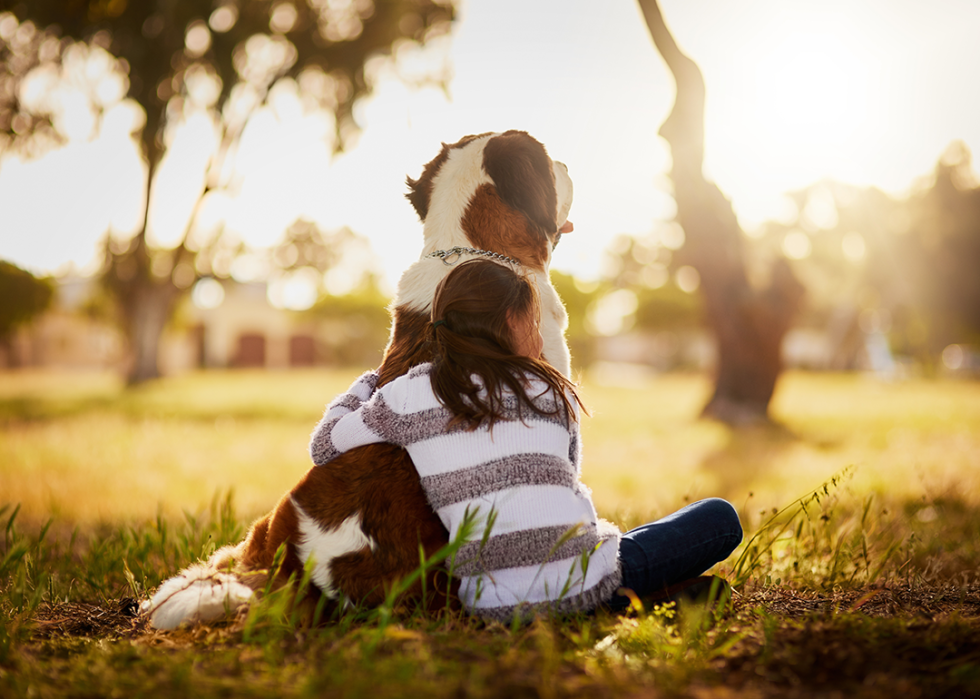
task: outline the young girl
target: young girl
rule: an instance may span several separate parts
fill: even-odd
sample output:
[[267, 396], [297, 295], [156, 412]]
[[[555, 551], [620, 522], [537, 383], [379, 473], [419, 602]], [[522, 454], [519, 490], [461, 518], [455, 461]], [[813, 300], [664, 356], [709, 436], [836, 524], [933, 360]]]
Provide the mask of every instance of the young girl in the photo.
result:
[[435, 359], [377, 390], [377, 373], [367, 372], [331, 404], [312, 435], [310, 450], [314, 463], [321, 466], [347, 450], [370, 443], [390, 442], [408, 449], [430, 504], [455, 539], [465, 520], [476, 527], [455, 557], [453, 572], [460, 580], [459, 594], [465, 609], [486, 618], [505, 621], [545, 609], [560, 613], [592, 610], [602, 605], [619, 610], [629, 606], [630, 598], [616, 591], [626, 587], [642, 599], [663, 598], [665, 589], [697, 576], [729, 555], [742, 539], [737, 514], [726, 501], [715, 499], [695, 503], [667, 518], [621, 535], [617, 527], [597, 518], [588, 489], [580, 481], [579, 399], [571, 382], [540, 358], [543, 340], [538, 329], [538, 304], [534, 283], [509, 268], [482, 258], [459, 264], [438, 287], [433, 303], [431, 332]]

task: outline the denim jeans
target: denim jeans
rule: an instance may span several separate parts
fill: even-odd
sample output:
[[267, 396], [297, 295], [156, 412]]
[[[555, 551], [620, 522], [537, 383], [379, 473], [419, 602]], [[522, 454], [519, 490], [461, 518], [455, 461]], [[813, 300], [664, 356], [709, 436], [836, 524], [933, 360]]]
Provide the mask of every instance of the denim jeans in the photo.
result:
[[[622, 536], [619, 552], [623, 575], [622, 586], [633, 590], [641, 600], [662, 591], [671, 585], [700, 575], [717, 563], [726, 559], [742, 541], [742, 529], [735, 508], [724, 499], [712, 498], [693, 503], [662, 519], [633, 529]], [[613, 610], [622, 610], [630, 605], [629, 597], [615, 595], [606, 605]]]

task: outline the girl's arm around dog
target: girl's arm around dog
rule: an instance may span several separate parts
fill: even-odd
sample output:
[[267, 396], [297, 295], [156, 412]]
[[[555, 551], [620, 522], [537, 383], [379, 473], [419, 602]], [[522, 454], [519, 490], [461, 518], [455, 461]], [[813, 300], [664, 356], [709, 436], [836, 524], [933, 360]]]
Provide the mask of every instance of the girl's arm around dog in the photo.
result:
[[409, 373], [398, 378], [370, 394], [368, 388], [376, 384], [377, 377], [364, 378], [368, 385], [355, 390], [340, 397], [328, 406], [326, 413], [311, 437], [310, 452], [314, 465], [324, 465], [349, 449], [381, 442], [407, 447], [447, 432], [452, 416], [433, 393], [430, 380], [431, 364], [426, 363], [413, 368]]
[[[327, 405], [323, 417], [312, 433], [309, 449], [313, 462], [317, 465], [323, 465], [351, 447], [338, 448], [334, 444], [330, 434], [340, 420], [359, 411], [366, 402], [370, 401], [375, 392], [379, 377], [377, 371], [371, 370], [358, 377], [346, 392], [337, 397]], [[373, 439], [364, 442], [365, 444], [383, 441], [372, 433]]]

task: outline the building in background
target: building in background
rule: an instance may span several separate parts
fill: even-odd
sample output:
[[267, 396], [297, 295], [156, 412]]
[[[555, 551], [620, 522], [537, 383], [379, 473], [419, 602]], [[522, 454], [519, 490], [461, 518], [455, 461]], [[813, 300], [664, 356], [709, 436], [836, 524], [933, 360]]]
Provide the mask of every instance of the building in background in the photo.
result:
[[87, 278], [64, 278], [57, 281], [54, 298], [49, 309], [29, 324], [18, 329], [8, 350], [0, 349], [0, 367], [7, 368], [29, 367], [43, 367], [73, 369], [110, 369], [121, 365], [125, 358], [125, 344], [122, 334], [111, 322], [95, 314], [92, 304], [95, 297], [95, 281]]
[[[250, 368], [283, 369], [336, 363], [336, 346], [349, 340], [337, 324], [310, 314], [276, 308], [268, 301], [265, 283], [240, 284], [226, 281], [220, 284], [220, 292], [216, 304], [214, 296], [205, 308], [186, 301], [162, 338], [159, 361], [162, 373], [171, 375], [202, 368]], [[9, 353], [0, 352], [0, 368], [26, 367], [64, 369], [123, 370], [128, 362], [124, 336], [114, 323], [97, 310], [97, 281], [89, 278], [66, 278], [58, 281], [55, 298], [51, 308], [33, 323], [19, 330]], [[366, 362], [377, 361], [383, 348], [383, 343], [377, 349], [377, 357], [365, 357]]]

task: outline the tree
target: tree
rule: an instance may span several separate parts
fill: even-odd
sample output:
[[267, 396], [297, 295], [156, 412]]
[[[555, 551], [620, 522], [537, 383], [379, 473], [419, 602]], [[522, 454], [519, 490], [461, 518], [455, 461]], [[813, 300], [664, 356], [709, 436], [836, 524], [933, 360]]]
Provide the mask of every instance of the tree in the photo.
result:
[[936, 166], [931, 187], [914, 195], [908, 202], [908, 259], [915, 262], [912, 279], [918, 294], [920, 316], [928, 318], [929, 351], [934, 356], [950, 343], [967, 343], [980, 344], [980, 275], [976, 272], [980, 259], [980, 191], [973, 173], [970, 152], [963, 142], [952, 143]]
[[696, 328], [702, 324], [703, 313], [700, 300], [691, 290], [682, 290], [675, 280], [671, 281], [670, 269], [678, 267], [674, 259], [674, 253], [664, 245], [664, 238], [673, 237], [673, 224], [664, 225], [664, 234], [645, 237], [620, 236], [606, 253], [611, 263], [611, 280], [613, 287], [634, 290], [637, 300], [634, 316], [634, 328], [651, 331], [670, 331]]
[[743, 235], [731, 205], [718, 187], [703, 176], [705, 85], [699, 66], [681, 51], [666, 26], [656, 0], [638, 0], [655, 45], [676, 81], [675, 105], [658, 131], [671, 148], [673, 192], [677, 208], [677, 221], [685, 233], [685, 243], [677, 256], [699, 272], [706, 319], [716, 338], [718, 357], [714, 391], [702, 414], [736, 425], [767, 419], [768, 406], [782, 367], [780, 353], [782, 339], [802, 298], [803, 288], [785, 259], [779, 257], [771, 267], [768, 285], [761, 289], [750, 284], [746, 266]]
[[38, 279], [28, 272], [8, 262], [0, 260], [0, 335], [0, 345], [7, 349], [8, 357], [13, 358], [11, 343], [14, 331], [21, 325], [25, 324], [49, 307], [53, 293], [53, 287], [49, 279]]
[[568, 326], [566, 332], [566, 339], [571, 354], [573, 366], [576, 371], [586, 368], [596, 360], [595, 338], [587, 331], [587, 318], [589, 306], [600, 296], [604, 286], [598, 283], [585, 285], [577, 281], [572, 275], [551, 269], [550, 278], [564, 304], [568, 317]]
[[367, 273], [357, 287], [342, 295], [324, 295], [306, 314], [318, 320], [322, 330], [327, 330], [328, 341], [320, 345], [318, 352], [333, 365], [356, 366], [378, 366], [383, 358], [383, 350], [390, 335], [389, 329], [391, 317], [387, 309], [392, 299], [379, 288], [378, 277]]
[[[216, 259], [228, 256], [219, 233], [204, 245], [190, 235], [208, 195], [233, 186], [235, 148], [250, 118], [279, 88], [296, 92], [334, 115], [338, 149], [357, 128], [352, 116], [353, 105], [372, 90], [364, 66], [372, 57], [392, 54], [393, 46], [426, 41], [446, 31], [454, 16], [453, 0], [351, 0], [342, 3], [319, 0], [171, 0], [162, 3], [127, 0], [0, 0], [0, 134], [0, 145], [19, 144], [26, 152], [37, 152], [57, 142], [65, 129], [52, 105], [24, 87], [30, 77], [56, 72], [66, 59], [88, 49], [125, 78], [125, 94], [142, 108], [143, 122], [137, 134], [147, 169], [143, 226], [127, 245], [107, 244], [103, 282], [119, 304], [133, 359], [128, 381], [135, 383], [158, 376], [156, 346], [179, 297], [201, 276], [211, 274]], [[147, 238], [147, 225], [157, 175], [172, 129], [191, 113], [206, 113], [219, 136], [207, 163], [196, 206], [177, 245], [163, 249]], [[89, 85], [90, 102], [97, 115], [103, 114], [107, 97], [98, 85]]]
[[829, 368], [856, 369], [867, 362], [866, 335], [886, 334], [891, 352], [914, 361], [929, 373], [937, 367], [943, 350], [952, 344], [980, 344], [980, 277], [975, 272], [980, 259], [980, 195], [966, 144], [955, 142], [948, 147], [929, 177], [923, 177], [907, 198], [894, 198], [874, 187], [862, 187], [826, 180], [790, 193], [798, 213], [795, 220], [766, 223], [753, 247], [795, 250], [793, 266], [808, 288], [808, 304], [798, 321], [825, 330], [830, 346]]
[[[298, 220], [287, 229], [284, 241], [272, 250], [270, 266], [280, 282], [301, 281], [310, 292], [315, 292], [317, 300], [312, 306], [302, 302], [304, 316], [317, 320], [319, 341], [316, 352], [318, 359], [336, 365], [376, 366], [380, 364], [389, 336], [390, 315], [388, 309], [391, 299], [381, 291], [380, 276], [372, 266], [375, 257], [369, 242], [346, 227], [324, 233], [310, 221]], [[275, 294], [276, 283], [270, 288]]]

